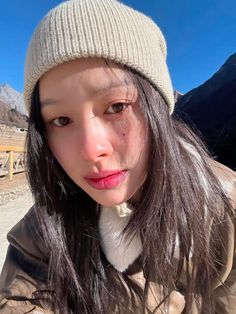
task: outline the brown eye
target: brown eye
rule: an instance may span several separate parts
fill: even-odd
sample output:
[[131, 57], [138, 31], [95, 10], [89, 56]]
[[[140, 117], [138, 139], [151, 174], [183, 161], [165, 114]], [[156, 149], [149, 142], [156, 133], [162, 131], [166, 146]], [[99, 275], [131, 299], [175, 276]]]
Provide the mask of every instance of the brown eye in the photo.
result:
[[123, 111], [129, 106], [127, 105], [129, 104], [125, 103], [119, 102], [121, 103], [116, 103], [110, 106], [106, 111], [106, 113], [111, 114], [121, 113]]
[[53, 119], [51, 122], [52, 124], [58, 127], [62, 127], [65, 126], [70, 123], [70, 119], [67, 117], [58, 117], [60, 118]]

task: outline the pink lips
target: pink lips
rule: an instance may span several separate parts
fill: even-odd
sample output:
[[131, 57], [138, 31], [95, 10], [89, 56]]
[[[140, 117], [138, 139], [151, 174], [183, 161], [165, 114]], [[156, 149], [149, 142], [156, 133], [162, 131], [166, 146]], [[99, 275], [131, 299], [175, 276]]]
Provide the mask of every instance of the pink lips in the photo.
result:
[[117, 171], [104, 171], [98, 174], [90, 175], [85, 177], [85, 178], [90, 185], [97, 189], [103, 190], [104, 189], [110, 189], [115, 187], [119, 185], [125, 179], [125, 175], [127, 172], [127, 170], [119, 170]]

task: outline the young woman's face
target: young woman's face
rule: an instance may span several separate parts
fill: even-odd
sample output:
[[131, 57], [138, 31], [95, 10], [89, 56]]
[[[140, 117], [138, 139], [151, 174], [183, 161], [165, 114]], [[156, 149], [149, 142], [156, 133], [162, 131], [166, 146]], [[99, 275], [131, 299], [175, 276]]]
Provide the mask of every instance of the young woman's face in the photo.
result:
[[138, 196], [138, 192], [145, 179], [149, 148], [147, 123], [141, 110], [137, 90], [129, 74], [115, 64], [107, 65], [103, 59], [80, 59], [68, 62], [58, 66], [46, 73], [40, 80], [39, 88], [40, 94], [41, 113], [45, 124], [49, 146], [53, 154], [65, 171], [75, 183], [101, 205], [111, 207]]

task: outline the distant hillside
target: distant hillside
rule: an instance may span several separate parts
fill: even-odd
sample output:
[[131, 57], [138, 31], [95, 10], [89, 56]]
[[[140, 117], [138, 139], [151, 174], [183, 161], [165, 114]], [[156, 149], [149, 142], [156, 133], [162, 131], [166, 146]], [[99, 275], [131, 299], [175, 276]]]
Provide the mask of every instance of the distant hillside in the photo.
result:
[[203, 84], [179, 98], [176, 104], [176, 114], [189, 123], [193, 123], [200, 131], [213, 154], [219, 161], [236, 170], [236, 53], [231, 56], [217, 72], [208, 80]]
[[22, 94], [18, 92], [9, 85], [7, 84], [0, 84], [0, 100], [9, 105], [12, 109], [15, 109], [19, 112], [23, 114], [27, 114], [25, 108], [24, 103], [23, 94]]
[[0, 84], [0, 123], [3, 124], [10, 126], [16, 126], [20, 128], [27, 128], [28, 117], [27, 116], [24, 107], [23, 95], [14, 90], [13, 88], [6, 84]]

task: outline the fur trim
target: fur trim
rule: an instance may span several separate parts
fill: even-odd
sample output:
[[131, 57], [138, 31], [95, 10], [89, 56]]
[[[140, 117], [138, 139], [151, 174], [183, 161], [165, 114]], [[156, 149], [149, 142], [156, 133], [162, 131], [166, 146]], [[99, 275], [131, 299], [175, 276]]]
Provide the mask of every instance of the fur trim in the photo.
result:
[[[101, 246], [105, 255], [107, 259], [118, 271], [123, 272], [138, 258], [142, 251], [142, 245], [141, 240], [139, 235], [134, 236], [129, 239], [123, 232], [123, 231], [129, 220], [130, 215], [119, 215], [119, 210], [112, 208], [107, 208], [101, 207], [101, 210], [99, 222], [99, 228], [101, 240]], [[133, 210], [125, 211], [131, 213]]]

